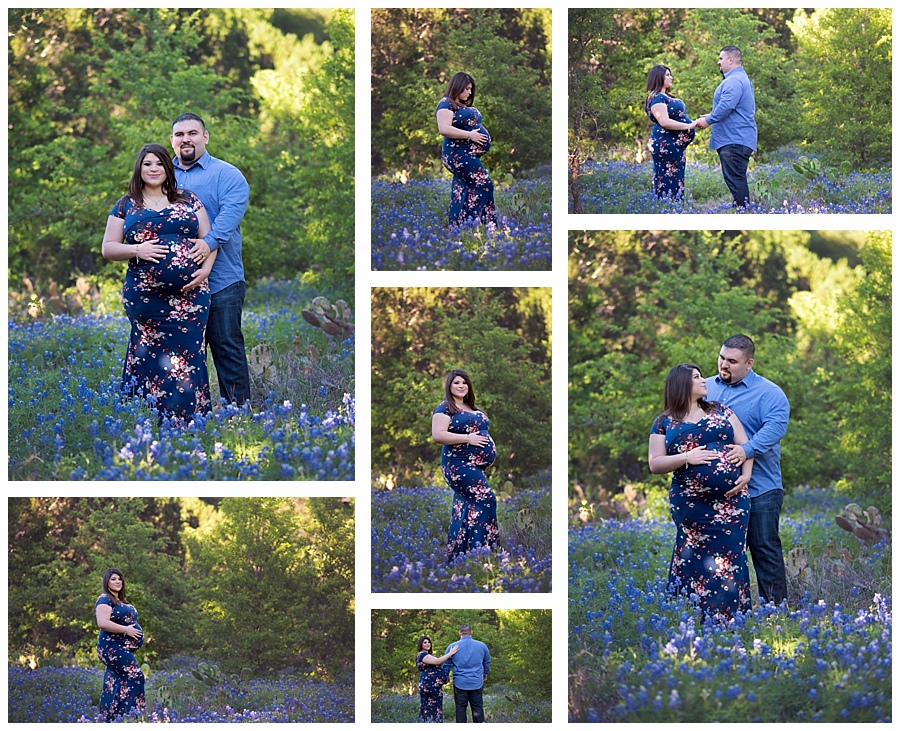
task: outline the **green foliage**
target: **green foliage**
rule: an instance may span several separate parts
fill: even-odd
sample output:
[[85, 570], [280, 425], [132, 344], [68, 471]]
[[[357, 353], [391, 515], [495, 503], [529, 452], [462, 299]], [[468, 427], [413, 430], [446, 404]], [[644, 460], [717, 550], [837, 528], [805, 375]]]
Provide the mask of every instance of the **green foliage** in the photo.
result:
[[167, 144], [172, 119], [187, 109], [200, 114], [208, 122], [211, 154], [237, 165], [251, 184], [250, 206], [243, 222], [245, 269], [250, 280], [263, 275], [293, 276], [308, 269], [327, 282], [346, 281], [353, 265], [353, 165], [353, 13], [335, 11], [328, 27], [332, 41], [321, 45], [275, 28], [271, 11], [131, 9], [116, 10], [40, 9], [11, 11], [10, 28], [9, 268], [12, 282], [25, 275], [47, 287], [48, 280], [68, 285], [81, 275], [120, 271], [121, 264], [102, 262], [98, 242], [112, 204], [125, 192], [137, 149], [149, 140]]
[[497, 445], [498, 455], [493, 474], [516, 475], [532, 474], [549, 466], [551, 425], [550, 368], [550, 290], [504, 289], [386, 288], [373, 290], [372, 361], [372, 472], [395, 475], [395, 484], [408, 484], [410, 475], [438, 470], [440, 447], [431, 440], [431, 417], [434, 407], [442, 400], [445, 374], [456, 367], [466, 369], [473, 381], [477, 404], [491, 418], [491, 434]]
[[451, 76], [458, 71], [470, 73], [476, 81], [476, 104], [493, 139], [488, 165], [495, 174], [517, 173], [550, 161], [550, 12], [546, 10], [486, 9], [459, 10], [455, 9], [374, 9], [372, 13], [372, 174], [401, 170], [418, 174], [439, 169], [440, 139], [434, 119], [435, 109]]
[[[352, 654], [352, 608], [348, 596], [352, 582], [352, 540], [348, 550], [347, 537], [352, 535], [352, 508], [349, 503], [340, 521], [322, 506], [315, 506], [313, 522], [302, 514], [308, 509], [285, 498], [226, 498], [221, 502], [219, 519], [209, 530], [197, 532], [188, 540], [199, 584], [198, 597], [203, 613], [199, 633], [208, 652], [220, 658], [224, 669], [236, 671], [245, 666], [264, 672], [287, 666], [304, 667], [327, 673], [343, 668]], [[325, 538], [332, 551], [315, 543], [317, 538]], [[328, 528], [337, 529], [338, 535], [328, 537]]]
[[372, 610], [372, 674], [374, 695], [403, 690], [414, 694], [419, 673], [415, 666], [416, 648], [419, 637], [426, 634], [434, 641], [434, 655], [441, 656], [448, 646], [459, 639], [458, 629], [463, 622], [471, 624], [474, 639], [485, 642], [491, 654], [491, 668], [486, 690], [499, 684], [508, 684], [517, 692], [528, 694], [536, 700], [551, 698], [551, 610], [495, 610], [472, 609], [468, 610]]
[[[863, 270], [852, 269], [845, 259], [833, 261], [810, 252], [808, 232], [745, 232], [741, 233], [625, 232], [573, 234], [571, 240], [569, 306], [569, 452], [576, 510], [613, 509], [610, 499], [628, 485], [646, 480], [647, 428], [662, 408], [663, 383], [668, 369], [679, 362], [698, 363], [706, 376], [715, 372], [715, 355], [725, 338], [740, 331], [752, 335], [757, 345], [756, 371], [783, 387], [791, 404], [791, 421], [782, 445], [783, 481], [788, 488], [801, 484], [826, 485], [846, 476], [865, 489], [884, 489], [890, 461], [890, 391], [877, 384], [890, 383], [890, 310], [883, 305], [890, 297], [890, 236], [871, 235], [861, 253], [868, 257]], [[880, 433], [872, 424], [885, 425]]]
[[93, 606], [101, 591], [102, 574], [110, 567], [119, 568], [125, 576], [127, 597], [138, 607], [140, 621], [146, 633], [143, 655], [147, 657], [189, 651], [195, 647], [198, 613], [193, 598], [194, 588], [181, 571], [180, 531], [184, 520], [200, 517], [199, 506], [187, 507], [177, 499], [43, 498], [11, 498], [9, 506], [9, 655], [31, 655], [39, 660], [59, 653], [84, 658], [92, 658], [97, 634]]
[[823, 153], [830, 162], [839, 163], [849, 158], [855, 165], [870, 168], [890, 163], [892, 116], [892, 10], [888, 8], [828, 8], [815, 10], [810, 16], [799, 10], [790, 26], [798, 42], [797, 62], [799, 70], [798, 89], [802, 112], [797, 128], [802, 131], [807, 144]]

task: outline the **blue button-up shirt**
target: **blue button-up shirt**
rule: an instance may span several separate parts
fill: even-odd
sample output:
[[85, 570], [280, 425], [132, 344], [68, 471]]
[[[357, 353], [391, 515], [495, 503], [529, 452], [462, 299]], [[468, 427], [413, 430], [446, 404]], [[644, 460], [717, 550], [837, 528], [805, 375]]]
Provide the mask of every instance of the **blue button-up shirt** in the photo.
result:
[[235, 166], [213, 157], [206, 151], [203, 156], [187, 169], [183, 168], [177, 157], [173, 160], [178, 187], [193, 191], [204, 205], [210, 221], [211, 230], [204, 238], [211, 250], [219, 250], [209, 278], [210, 291], [214, 294], [239, 281], [244, 281], [244, 271], [242, 261], [242, 239], [240, 224], [249, 202], [249, 185], [241, 172]]
[[748, 458], [755, 459], [748, 492], [752, 498], [776, 489], [783, 489], [780, 465], [780, 441], [786, 433], [790, 412], [788, 399], [780, 387], [751, 370], [742, 380], [734, 384], [725, 383], [717, 376], [706, 381], [709, 401], [715, 401], [725, 404], [734, 411], [744, 428], [750, 441], [743, 446]]
[[738, 66], [725, 74], [723, 80], [715, 91], [712, 111], [706, 118], [711, 126], [710, 149], [715, 150], [729, 144], [741, 144], [756, 151], [758, 135], [755, 117], [755, 100], [753, 86], [743, 66]]
[[449, 645], [447, 651], [454, 645], [459, 644], [459, 651], [446, 662], [453, 670], [453, 686], [463, 690], [476, 690], [482, 688], [484, 684], [484, 680], [488, 675], [491, 662], [490, 652], [485, 644], [474, 639], [470, 636], [462, 636], [460, 640]]

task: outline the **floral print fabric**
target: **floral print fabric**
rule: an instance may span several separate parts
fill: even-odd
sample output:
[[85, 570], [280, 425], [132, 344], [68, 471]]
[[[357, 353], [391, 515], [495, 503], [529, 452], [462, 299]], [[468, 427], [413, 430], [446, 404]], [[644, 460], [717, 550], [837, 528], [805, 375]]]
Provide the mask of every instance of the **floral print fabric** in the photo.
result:
[[[100, 630], [97, 651], [98, 657], [106, 666], [100, 701], [100, 709], [105, 715], [106, 721], [114, 721], [119, 717], [127, 715], [134, 709], [141, 711], [145, 710], [144, 676], [133, 653], [143, 645], [143, 635], [138, 639], [133, 639], [123, 634]], [[131, 605], [120, 603], [114, 607], [110, 597], [106, 594], [102, 594], [95, 603], [95, 607], [104, 604], [112, 607], [110, 621], [123, 626], [132, 625], [140, 629], [137, 610]]]
[[448, 538], [447, 556], [449, 560], [478, 546], [496, 546], [499, 538], [496, 498], [485, 476], [484, 469], [492, 465], [496, 457], [495, 445], [488, 432], [490, 421], [482, 411], [461, 411], [451, 415], [446, 402], [441, 402], [433, 412], [451, 416], [449, 431], [455, 434], [473, 433], [488, 437], [488, 443], [481, 447], [465, 444], [443, 445], [441, 456], [442, 473], [454, 495]]
[[211, 302], [208, 281], [186, 293], [181, 291], [198, 267], [189, 257], [190, 238], [197, 238], [199, 226], [197, 212], [203, 205], [193, 193], [185, 191], [189, 201], [173, 203], [161, 211], [136, 206], [128, 195], [119, 200], [109, 215], [124, 219], [125, 243], [137, 244], [155, 237], [170, 250], [160, 262], [129, 260], [123, 291], [124, 309], [131, 323], [131, 335], [123, 370], [123, 390], [128, 394], [138, 393], [148, 398], [159, 410], [161, 415], [188, 419], [196, 412], [209, 410], [210, 396], [204, 337]]
[[416, 664], [420, 672], [418, 687], [420, 698], [420, 707], [418, 721], [428, 723], [443, 723], [443, 694], [442, 687], [448, 680], [448, 674], [444, 669], [444, 665], [433, 665], [425, 663], [423, 658], [430, 653], [423, 651], [416, 656]]
[[[482, 123], [482, 116], [475, 107], [460, 106], [454, 113], [452, 127], [467, 131], [475, 130], [488, 136], [488, 141], [483, 145], [478, 145], [467, 139], [443, 138], [442, 153], [442, 164], [452, 174], [451, 197], [449, 220], [451, 226], [458, 226], [470, 219], [478, 219], [482, 224], [496, 223], [496, 212], [494, 204], [494, 184], [480, 159], [491, 147], [490, 135]], [[453, 111], [450, 99], [443, 98], [438, 105], [437, 110], [447, 109]]]
[[653, 191], [657, 198], [683, 199], [684, 195], [685, 161], [686, 149], [695, 137], [695, 130], [667, 130], [658, 123], [650, 110], [652, 106], [661, 103], [666, 104], [669, 118], [675, 121], [689, 124], [693, 121], [686, 115], [686, 107], [683, 101], [663, 93], [658, 93], [647, 100], [645, 112], [654, 124], [649, 141], [649, 146], [654, 164]]
[[691, 465], [674, 470], [669, 496], [671, 514], [678, 530], [669, 575], [670, 588], [697, 597], [701, 608], [707, 613], [731, 616], [737, 611], [750, 610], [749, 571], [745, 551], [750, 509], [750, 499], [747, 490], [728, 499], [724, 494], [732, 489], [742, 470], [725, 460], [724, 445], [734, 443], [734, 432], [729, 417], [733, 412], [724, 405], [714, 403], [712, 411], [697, 423], [676, 421], [662, 414], [654, 423], [650, 434], [665, 434], [667, 455], [683, 454], [699, 446], [717, 452], [719, 456], [708, 465]]

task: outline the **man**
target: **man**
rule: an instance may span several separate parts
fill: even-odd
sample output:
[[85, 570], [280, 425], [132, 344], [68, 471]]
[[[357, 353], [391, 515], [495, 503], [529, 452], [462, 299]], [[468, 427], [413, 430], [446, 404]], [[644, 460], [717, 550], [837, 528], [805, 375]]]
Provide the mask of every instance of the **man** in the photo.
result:
[[780, 387], [752, 371], [756, 346], [747, 335], [734, 335], [723, 342], [718, 359], [718, 376], [707, 380], [708, 400], [725, 404], [737, 414], [750, 440], [745, 445], [727, 445], [728, 460], [738, 466], [751, 457], [755, 460], [749, 486], [751, 505], [747, 542], [752, 557], [761, 602], [781, 603], [786, 597], [786, 574], [780, 538], [778, 533], [780, 514], [784, 494], [780, 466], [780, 441], [786, 433], [790, 412], [789, 402]]
[[218, 376], [220, 396], [228, 402], [242, 405], [250, 399], [249, 371], [241, 326], [242, 310], [246, 288], [241, 252], [242, 240], [240, 225], [248, 204], [249, 186], [241, 172], [234, 166], [211, 156], [206, 150], [209, 134], [202, 119], [194, 113], [184, 113], [173, 122], [171, 142], [175, 155], [173, 162], [179, 187], [193, 191], [203, 203], [209, 217], [211, 230], [203, 239], [192, 239], [191, 258], [199, 264], [214, 250], [218, 251], [209, 279], [211, 302], [205, 338], [212, 355]]
[[456, 711], [456, 723], [467, 723], [467, 705], [471, 703], [473, 723], [484, 723], [483, 694], [483, 687], [486, 682], [491, 663], [490, 652], [485, 644], [473, 639], [471, 625], [462, 623], [459, 630], [460, 641], [447, 647], [447, 652], [456, 643], [460, 648], [447, 662], [453, 674], [454, 696]]
[[747, 179], [747, 168], [750, 157], [757, 146], [758, 133], [755, 118], [755, 102], [753, 86], [742, 65], [742, 54], [736, 46], [730, 45], [721, 50], [718, 61], [719, 68], [724, 78], [714, 93], [713, 110], [698, 120], [698, 128], [703, 129], [712, 125], [709, 147], [718, 153], [725, 182], [731, 192], [735, 207], [748, 206], [750, 197]]

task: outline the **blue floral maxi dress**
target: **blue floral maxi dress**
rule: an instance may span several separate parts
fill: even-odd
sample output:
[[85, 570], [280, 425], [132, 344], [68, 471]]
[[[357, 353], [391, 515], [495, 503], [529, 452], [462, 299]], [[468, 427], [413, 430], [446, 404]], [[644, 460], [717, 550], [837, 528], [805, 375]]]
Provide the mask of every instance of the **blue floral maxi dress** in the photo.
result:
[[444, 669], [444, 665], [433, 665], [425, 663], [423, 658], [430, 653], [423, 651], [416, 656], [416, 664], [420, 672], [418, 684], [418, 689], [420, 697], [420, 705], [418, 721], [428, 723], [443, 723], [443, 693], [442, 686], [448, 681], [448, 674]]
[[723, 497], [734, 485], [742, 470], [725, 459], [724, 445], [734, 443], [734, 432], [728, 417], [734, 412], [724, 405], [713, 403], [713, 410], [697, 423], [676, 421], [665, 415], [658, 416], [650, 433], [665, 435], [667, 455], [681, 454], [700, 446], [720, 454], [710, 465], [693, 465], [678, 468], [673, 474], [669, 497], [671, 515], [676, 525], [677, 533], [669, 575], [670, 589], [698, 596], [701, 609], [706, 613], [731, 616], [737, 611], [748, 611], [750, 607], [749, 571], [745, 552], [751, 500], [747, 491], [730, 498]]
[[[145, 710], [144, 676], [133, 653], [143, 645], [143, 635], [138, 639], [132, 639], [124, 634], [107, 632], [100, 629], [97, 650], [98, 659], [106, 665], [100, 702], [100, 709], [108, 722], [129, 714], [134, 708], [142, 712]], [[94, 607], [104, 604], [112, 607], [110, 621], [123, 626], [132, 625], [140, 629], [137, 610], [131, 605], [121, 603], [113, 607], [111, 598], [106, 594], [101, 594]]]
[[[496, 212], [494, 202], [494, 184], [480, 159], [491, 147], [490, 135], [482, 123], [482, 116], [475, 107], [460, 106], [454, 113], [452, 127], [467, 131], [475, 130], [488, 136], [488, 140], [483, 146], [466, 139], [443, 138], [442, 153], [442, 164], [452, 174], [451, 199], [449, 213], [450, 226], [458, 226], [470, 219], [477, 219], [483, 224], [496, 223]], [[445, 97], [439, 103], [436, 111], [447, 109], [453, 111], [451, 101]]]
[[649, 142], [649, 146], [654, 164], [653, 191], [657, 198], [683, 199], [684, 195], [685, 161], [686, 149], [695, 137], [695, 130], [667, 130], [658, 123], [650, 110], [652, 106], [661, 103], [666, 104], [669, 118], [675, 121], [689, 124], [693, 121], [686, 115], [686, 107], [683, 101], [663, 93], [658, 93], [647, 100], [645, 111], [650, 119], [654, 123]]
[[442, 445], [441, 464], [443, 476], [454, 493], [447, 549], [448, 561], [478, 546], [496, 546], [499, 538], [496, 498], [487, 481], [484, 469], [492, 465], [496, 457], [495, 445], [488, 432], [490, 422], [485, 413], [480, 411], [471, 412], [461, 411], [451, 415], [445, 401], [437, 406], [434, 412], [451, 416], [449, 431], [455, 434], [475, 433], [489, 438], [487, 443], [482, 448], [466, 444]]
[[160, 211], [136, 206], [128, 195], [120, 199], [109, 215], [124, 219], [125, 243], [136, 244], [154, 238], [170, 248], [165, 258], [157, 262], [129, 260], [123, 291], [124, 309], [131, 323], [131, 334], [123, 370], [123, 389], [126, 394], [141, 394], [157, 406], [161, 415], [189, 420], [194, 413], [209, 411], [210, 392], [205, 353], [204, 334], [209, 313], [210, 293], [208, 281], [186, 293], [181, 291], [199, 267], [188, 256], [191, 245], [188, 239], [197, 237], [199, 228], [197, 212], [203, 205], [193, 193], [185, 191], [188, 203], [177, 202]]

